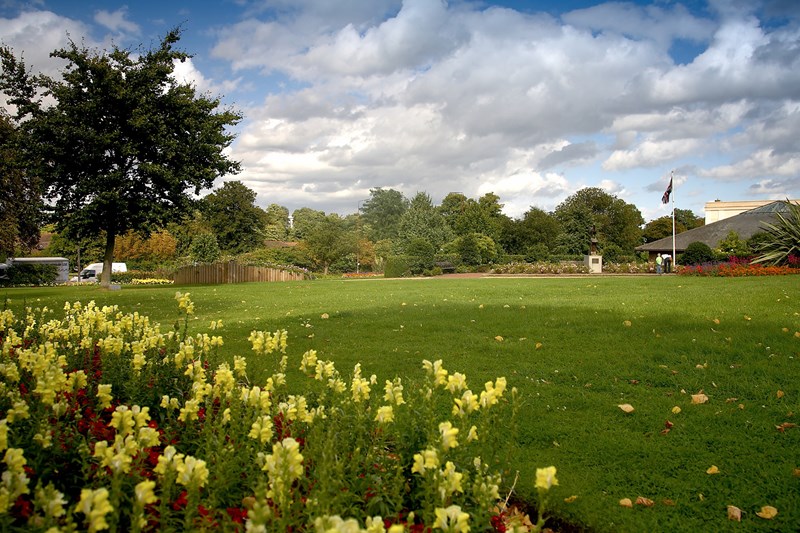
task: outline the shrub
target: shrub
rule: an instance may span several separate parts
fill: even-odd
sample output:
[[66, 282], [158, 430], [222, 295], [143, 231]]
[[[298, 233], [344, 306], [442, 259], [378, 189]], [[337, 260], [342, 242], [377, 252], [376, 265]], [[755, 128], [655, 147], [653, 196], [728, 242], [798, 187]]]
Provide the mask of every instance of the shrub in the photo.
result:
[[58, 275], [58, 270], [56, 266], [52, 265], [18, 264], [14, 264], [6, 269], [6, 278], [0, 278], [0, 284], [7, 285], [41, 285], [55, 282]]
[[411, 275], [411, 269], [408, 260], [406, 256], [391, 256], [387, 258], [384, 268], [384, 277], [389, 278], [393, 278], [406, 277]]
[[538, 243], [530, 246], [526, 249], [526, 253], [524, 257], [525, 261], [533, 263], [538, 262], [547, 262], [550, 258], [550, 251], [546, 244], [542, 243]]
[[196, 235], [192, 240], [189, 252], [192, 261], [203, 263], [211, 263], [219, 259], [221, 252], [216, 237], [212, 234], [207, 233]]
[[684, 252], [678, 257], [678, 262], [683, 265], [696, 265], [714, 261], [716, 257], [712, 249], [707, 244], [697, 241], [689, 244]]
[[767, 235], [759, 245], [757, 251], [759, 255], [755, 262], [777, 265], [786, 264], [791, 256], [800, 256], [800, 205], [787, 200], [785, 204], [789, 210], [785, 217], [783, 213], [776, 213], [777, 221], [773, 224], [763, 224], [764, 231]]

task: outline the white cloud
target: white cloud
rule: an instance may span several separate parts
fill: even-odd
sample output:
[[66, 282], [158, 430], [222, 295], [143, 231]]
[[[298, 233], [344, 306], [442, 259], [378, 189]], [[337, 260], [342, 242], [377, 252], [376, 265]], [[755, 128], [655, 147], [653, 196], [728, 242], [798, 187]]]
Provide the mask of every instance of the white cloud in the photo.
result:
[[173, 77], [181, 84], [188, 84], [194, 86], [197, 91], [201, 93], [209, 93], [215, 96], [223, 95], [235, 90], [241, 83], [241, 78], [230, 80], [224, 80], [219, 83], [205, 77], [195, 66], [192, 58], [187, 58], [182, 61], [178, 60], [174, 61]]
[[[11, 48], [18, 57], [22, 56], [27, 66], [35, 72], [40, 72], [52, 76], [56, 76], [63, 65], [61, 61], [50, 58], [49, 54], [54, 50], [68, 46], [70, 36], [78, 43], [88, 32], [88, 27], [78, 21], [63, 17], [49, 11], [26, 11], [14, 18], [0, 18], [0, 34], [2, 38], [2, 44]], [[87, 46], [93, 45], [93, 41], [87, 41]]]
[[128, 19], [128, 10], [127, 6], [123, 6], [115, 11], [99, 10], [95, 12], [94, 21], [111, 31], [120, 34], [137, 34], [141, 31], [139, 25]]

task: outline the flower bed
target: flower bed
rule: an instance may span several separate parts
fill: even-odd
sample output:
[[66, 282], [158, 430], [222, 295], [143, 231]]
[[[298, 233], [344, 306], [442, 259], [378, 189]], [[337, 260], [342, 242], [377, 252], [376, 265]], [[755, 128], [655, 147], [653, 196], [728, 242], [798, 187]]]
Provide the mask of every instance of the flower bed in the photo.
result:
[[551, 263], [540, 262], [534, 263], [526, 263], [514, 262], [495, 266], [490, 273], [497, 274], [572, 274], [589, 273], [589, 269], [583, 264], [570, 261], [565, 262]]
[[675, 270], [679, 275], [696, 276], [733, 277], [762, 276], [768, 276], [800, 274], [800, 268], [795, 268], [789, 265], [775, 266], [756, 263], [750, 263], [740, 260], [720, 263], [705, 263], [698, 265], [676, 266]]
[[[505, 377], [486, 382], [480, 392], [472, 392], [463, 373], [446, 371], [441, 361], [423, 361], [425, 378], [406, 385], [398, 376], [380, 385], [377, 376], [364, 377], [359, 363], [347, 382], [333, 364], [310, 350], [292, 364], [301, 381], [291, 383], [286, 330], [250, 333], [253, 357], [272, 366], [272, 374], [264, 380], [248, 374], [248, 359], [239, 356], [210, 368], [224, 341], [216, 334], [223, 325], [212, 321], [209, 333], [188, 334], [188, 324], [195, 307], [188, 294], [175, 294], [182, 317], [167, 333], [138, 313], [124, 314], [117, 308], [67, 303], [63, 320], [51, 320], [47, 309], [29, 310], [27, 317], [17, 317], [9, 310], [0, 311], [0, 452], [4, 452], [0, 490], [0, 528], [4, 531], [110, 530], [133, 531], [219, 529], [237, 531], [398, 531], [530, 530], [526, 517], [497, 506], [509, 484], [501, 469], [511, 450], [507, 431], [496, 431], [497, 426], [512, 427], [517, 408], [516, 389], [507, 390]], [[554, 467], [537, 471], [540, 517], [532, 529], [542, 529], [547, 490], [556, 483]]]

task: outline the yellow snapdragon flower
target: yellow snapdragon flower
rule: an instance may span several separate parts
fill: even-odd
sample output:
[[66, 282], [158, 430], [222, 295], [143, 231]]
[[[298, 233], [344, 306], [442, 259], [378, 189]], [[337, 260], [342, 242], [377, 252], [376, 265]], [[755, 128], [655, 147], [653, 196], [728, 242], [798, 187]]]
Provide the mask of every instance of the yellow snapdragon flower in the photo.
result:
[[0, 451], [5, 451], [8, 446], [8, 420], [3, 418], [0, 422]]
[[38, 509], [42, 509], [47, 517], [52, 518], [57, 518], [62, 516], [66, 513], [64, 506], [68, 503], [63, 494], [54, 488], [53, 483], [49, 483], [44, 487], [37, 487], [35, 494], [35, 503]]
[[261, 416], [254, 421], [249, 432], [248, 437], [252, 439], [257, 440], [263, 444], [267, 443], [272, 439], [273, 433], [273, 427], [272, 418], [269, 416]]
[[433, 470], [438, 468], [440, 463], [437, 451], [434, 449], [429, 448], [413, 456], [414, 462], [412, 466], [411, 472], [414, 473], [424, 474], [425, 470]]
[[427, 360], [423, 360], [423, 367], [428, 375], [432, 377], [434, 382], [434, 387], [439, 386], [445, 386], [447, 382], [448, 371], [442, 367], [442, 359], [440, 359], [432, 363]]
[[231, 371], [230, 366], [226, 363], [221, 363], [214, 374], [214, 398], [228, 397], [232, 392], [236, 384], [233, 372]]
[[307, 350], [303, 355], [301, 360], [301, 364], [299, 368], [301, 372], [305, 373], [309, 373], [316, 368], [317, 362], [317, 354], [316, 350]]
[[448, 461], [443, 469], [437, 473], [436, 480], [437, 488], [442, 504], [446, 503], [449, 498], [456, 492], [463, 493], [462, 482], [463, 474], [456, 471], [454, 463]]
[[377, 411], [377, 413], [374, 419], [376, 422], [384, 424], [390, 423], [394, 421], [394, 417], [393, 408], [391, 405], [386, 405], [380, 407]]
[[234, 356], [234, 371], [237, 377], [243, 378], [246, 377], [246, 373], [247, 363], [246, 358], [241, 356]]
[[436, 529], [440, 529], [448, 533], [466, 533], [470, 531], [470, 527], [468, 523], [469, 519], [469, 514], [462, 511], [460, 506], [452, 505], [446, 508], [435, 508], [435, 514], [436, 518], [432, 528]]
[[112, 384], [98, 384], [97, 397], [99, 401], [99, 405], [102, 410], [111, 406], [112, 394]]
[[190, 293], [183, 294], [178, 291], [175, 296], [175, 298], [178, 302], [179, 311], [180, 310], [184, 312], [188, 315], [192, 315], [194, 311], [194, 305], [190, 298]]
[[205, 461], [191, 456], [187, 456], [182, 460], [176, 460], [176, 470], [178, 474], [176, 482], [185, 486], [192, 486], [203, 487], [208, 480], [209, 472]]
[[357, 363], [354, 368], [354, 375], [351, 384], [351, 390], [353, 402], [357, 403], [368, 400], [371, 392], [370, 384], [369, 380], [361, 378], [361, 367], [360, 363]]
[[135, 486], [135, 497], [138, 504], [143, 506], [154, 503], [158, 500], [154, 492], [154, 489], [156, 485], [155, 481], [150, 480], [146, 480], [139, 483]]
[[535, 485], [537, 489], [548, 490], [553, 486], [558, 486], [558, 481], [556, 477], [556, 467], [554, 466], [543, 468], [537, 468], [536, 473], [536, 481]]
[[456, 372], [453, 374], [448, 376], [447, 379], [446, 389], [450, 391], [453, 394], [465, 390], [467, 387], [466, 377], [463, 373]]
[[384, 388], [385, 393], [384, 398], [385, 401], [393, 403], [396, 405], [401, 405], [405, 403], [403, 396], [403, 386], [401, 382], [401, 378], [397, 377], [392, 381], [386, 380]]
[[442, 447], [445, 451], [458, 446], [457, 435], [459, 433], [459, 429], [452, 426], [452, 422], [446, 421], [439, 424], [439, 431], [442, 437]]
[[268, 473], [270, 489], [267, 494], [280, 506], [290, 498], [289, 491], [292, 483], [303, 474], [303, 457], [299, 450], [299, 443], [292, 437], [288, 437], [273, 445], [273, 453], [265, 457], [264, 471]]
[[113, 511], [113, 508], [108, 500], [109, 494], [108, 490], [104, 488], [100, 488], [95, 490], [89, 489], [82, 489], [80, 500], [75, 509], [76, 511], [84, 514], [88, 523], [88, 531], [91, 533], [110, 528], [105, 519], [106, 516]]

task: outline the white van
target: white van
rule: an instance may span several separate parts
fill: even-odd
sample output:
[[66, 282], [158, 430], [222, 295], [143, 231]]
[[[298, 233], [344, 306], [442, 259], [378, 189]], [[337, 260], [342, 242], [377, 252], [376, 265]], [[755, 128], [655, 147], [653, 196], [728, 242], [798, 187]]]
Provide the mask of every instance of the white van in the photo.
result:
[[[91, 263], [82, 270], [77, 278], [73, 278], [73, 281], [90, 281], [92, 282], [99, 281], [101, 273], [102, 273], [104, 264], [102, 263]], [[112, 273], [121, 272], [127, 272], [127, 267], [126, 263], [120, 263], [114, 262], [112, 265]]]

